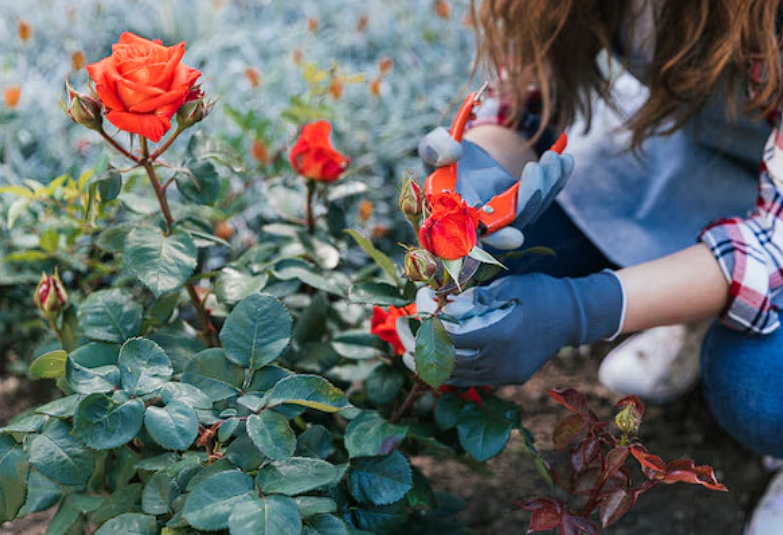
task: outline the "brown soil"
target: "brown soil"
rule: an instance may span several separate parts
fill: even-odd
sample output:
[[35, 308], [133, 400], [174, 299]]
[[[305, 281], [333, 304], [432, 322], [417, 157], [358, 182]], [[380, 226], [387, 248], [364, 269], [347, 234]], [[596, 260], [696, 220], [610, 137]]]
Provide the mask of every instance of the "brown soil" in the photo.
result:
[[[745, 522], [771, 475], [763, 470], [759, 459], [745, 450], [717, 426], [697, 390], [670, 404], [648, 404], [639, 436], [650, 451], [668, 460], [685, 457], [714, 467], [719, 480], [729, 487], [729, 493], [713, 492], [701, 487], [683, 484], [657, 487], [641, 496], [633, 510], [605, 532], [609, 535], [742, 535]], [[462, 521], [475, 535], [518, 535], [527, 531], [529, 514], [513, 504], [517, 501], [547, 494], [547, 487], [535, 470], [530, 458], [522, 451], [520, 438], [515, 436], [502, 454], [487, 463], [493, 476], [479, 475], [459, 463], [438, 461], [427, 457], [414, 457], [413, 462], [424, 471], [438, 490], [447, 491], [464, 499], [468, 506], [460, 515]], [[546, 395], [547, 388], [574, 388], [586, 394], [596, 412], [606, 418], [613, 414], [612, 404], [620, 397], [603, 387], [596, 381], [598, 365], [607, 348], [599, 345], [591, 347], [588, 354], [568, 353], [556, 357], [523, 386], [502, 388], [499, 394], [520, 403], [525, 409], [524, 425], [535, 435], [538, 449], [547, 457], [553, 455], [549, 433], [565, 412]], [[8, 377], [0, 382], [0, 425], [25, 408], [35, 396], [28, 382]], [[0, 534], [43, 535], [54, 511], [49, 511], [0, 525]]]

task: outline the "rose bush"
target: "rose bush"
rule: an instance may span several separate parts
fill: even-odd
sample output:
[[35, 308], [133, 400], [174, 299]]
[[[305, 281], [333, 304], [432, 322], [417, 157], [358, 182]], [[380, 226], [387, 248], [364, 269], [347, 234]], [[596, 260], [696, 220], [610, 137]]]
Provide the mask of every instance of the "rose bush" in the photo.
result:
[[171, 127], [171, 119], [187, 98], [201, 73], [181, 62], [185, 52], [185, 44], [181, 43], [169, 47], [165, 46], [158, 40], [149, 40], [125, 31], [120, 37], [119, 42], [112, 46], [112, 55], [96, 63], [87, 65], [87, 71], [94, 82], [97, 96], [107, 110], [106, 119], [119, 129], [142, 136], [157, 143]]

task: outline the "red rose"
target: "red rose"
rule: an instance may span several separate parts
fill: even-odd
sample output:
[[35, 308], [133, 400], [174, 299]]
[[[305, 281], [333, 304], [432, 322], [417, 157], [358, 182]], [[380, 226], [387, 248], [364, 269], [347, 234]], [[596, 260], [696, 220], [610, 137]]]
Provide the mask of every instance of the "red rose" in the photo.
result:
[[396, 330], [396, 322], [398, 318], [416, 314], [416, 308], [415, 303], [404, 307], [398, 307], [390, 306], [388, 312], [379, 306], [373, 307], [373, 313], [370, 332], [378, 336], [383, 340], [391, 344], [396, 355], [401, 355], [405, 353], [405, 348], [400, 340]]
[[419, 236], [423, 247], [435, 255], [446, 260], [455, 260], [466, 256], [477, 243], [477, 228], [479, 221], [479, 213], [477, 208], [468, 206], [457, 193], [442, 192], [434, 195], [430, 200], [431, 212], [429, 216], [424, 222], [420, 230]]
[[112, 45], [112, 55], [86, 67], [89, 74], [94, 83], [97, 96], [107, 111], [106, 119], [119, 129], [140, 135], [157, 143], [171, 127], [171, 118], [185, 101], [201, 72], [180, 62], [185, 52], [185, 43], [169, 47], [163, 46], [160, 40], [151, 41], [124, 31], [117, 44]]
[[331, 124], [325, 121], [318, 121], [304, 126], [300, 136], [295, 143], [289, 155], [290, 164], [297, 173], [309, 179], [330, 183], [336, 180], [350, 164], [350, 158], [343, 156], [333, 147], [330, 138]]

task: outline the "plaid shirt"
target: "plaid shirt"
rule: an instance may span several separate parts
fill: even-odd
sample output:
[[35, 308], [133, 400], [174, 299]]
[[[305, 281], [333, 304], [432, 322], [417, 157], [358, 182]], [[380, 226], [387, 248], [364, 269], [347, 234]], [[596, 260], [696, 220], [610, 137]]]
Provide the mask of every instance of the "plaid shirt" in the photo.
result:
[[[783, 124], [780, 120], [781, 114], [777, 113], [769, 119], [776, 124], [763, 152], [763, 160], [760, 167], [759, 191], [755, 209], [747, 218], [736, 217], [723, 219], [712, 223], [697, 237], [709, 247], [716, 258], [729, 284], [728, 303], [720, 319], [727, 326], [736, 330], [760, 334], [769, 334], [780, 326], [778, 314], [779, 306], [775, 301], [783, 286], [783, 132]], [[508, 106], [490, 92], [467, 127], [481, 124], [507, 124]], [[524, 135], [530, 136], [536, 132], [540, 118], [537, 113], [526, 110], [517, 128]]]

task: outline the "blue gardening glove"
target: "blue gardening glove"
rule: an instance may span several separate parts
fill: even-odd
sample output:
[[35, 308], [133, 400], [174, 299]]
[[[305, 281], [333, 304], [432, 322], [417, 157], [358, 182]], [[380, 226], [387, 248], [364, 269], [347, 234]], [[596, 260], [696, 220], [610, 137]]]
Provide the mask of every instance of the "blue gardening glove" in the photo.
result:
[[470, 206], [480, 206], [518, 181], [521, 182], [518, 195], [518, 211], [513, 225], [483, 237], [483, 243], [500, 250], [512, 250], [521, 246], [524, 241], [523, 229], [537, 219], [549, 206], [564, 186], [574, 167], [573, 157], [568, 154], [560, 155], [552, 151], [545, 151], [539, 161], [526, 163], [520, 179], [513, 176], [476, 144], [464, 140], [461, 144], [454, 140], [445, 129], [439, 127], [424, 137], [419, 144], [419, 155], [426, 167], [437, 168], [459, 161], [459, 173], [456, 190]]
[[[563, 346], [590, 343], [615, 336], [621, 329], [624, 313], [624, 299], [622, 286], [615, 273], [607, 270], [583, 278], [556, 278], [538, 273], [507, 276], [496, 280], [487, 286], [471, 288], [451, 299], [442, 312], [457, 321], [451, 322], [444, 318], [443, 325], [449, 333], [456, 347], [456, 369], [448, 383], [457, 386], [497, 385], [525, 382], [542, 365]], [[419, 290], [417, 297], [418, 312], [433, 312], [436, 306], [433, 291], [426, 287]]]

